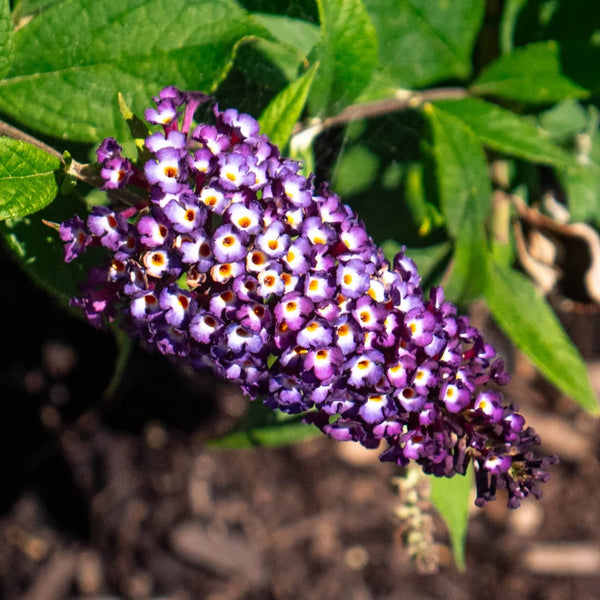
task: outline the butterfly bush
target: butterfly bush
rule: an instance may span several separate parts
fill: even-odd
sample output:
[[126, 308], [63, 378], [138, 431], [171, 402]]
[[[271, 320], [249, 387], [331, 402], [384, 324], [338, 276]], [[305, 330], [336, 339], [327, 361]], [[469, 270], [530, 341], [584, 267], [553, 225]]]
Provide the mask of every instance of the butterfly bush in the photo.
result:
[[198, 369], [210, 368], [220, 376], [237, 383], [246, 395], [287, 413], [304, 413], [305, 419], [336, 440], [354, 440], [371, 449], [386, 443], [380, 459], [403, 465], [414, 459], [427, 474], [449, 477], [464, 473], [471, 462], [476, 475], [477, 506], [495, 498], [497, 488], [507, 488], [509, 507], [515, 507], [530, 493], [537, 497], [554, 457], [536, 458], [531, 449], [541, 441], [512, 405], [506, 405], [498, 388], [509, 381], [503, 362], [466, 316], [460, 316], [438, 286], [425, 296], [415, 264], [402, 250], [388, 263], [356, 214], [324, 183], [316, 187], [312, 176], [302, 176], [299, 162], [282, 157], [252, 117], [232, 109], [222, 111], [214, 104], [212, 124], [193, 124], [194, 112], [210, 99], [202, 93], [164, 88], [144, 117], [157, 130], [144, 140], [145, 163], [139, 168], [122, 155], [122, 148], [112, 137], [104, 140], [97, 151], [105, 190], [139, 189], [139, 204], [119, 212], [102, 205], [94, 207], [85, 221], [76, 215], [59, 226], [67, 263], [80, 255], [90, 246], [103, 246], [112, 254], [107, 265], [92, 270], [80, 296], [72, 301], [96, 328], [116, 319], [147, 344]]

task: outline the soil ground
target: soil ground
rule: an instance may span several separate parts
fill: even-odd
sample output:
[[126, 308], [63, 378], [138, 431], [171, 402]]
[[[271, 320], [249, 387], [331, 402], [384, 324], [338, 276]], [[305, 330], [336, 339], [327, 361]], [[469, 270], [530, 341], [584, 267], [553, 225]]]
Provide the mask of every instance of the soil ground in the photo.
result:
[[[205, 440], [232, 427], [246, 409], [246, 402], [234, 388], [209, 376], [178, 371], [168, 360], [136, 349], [117, 393], [105, 399], [116, 351], [111, 337], [66, 314], [8, 264], [2, 300], [5, 357], [0, 367], [0, 386], [5, 411], [0, 439], [0, 596], [8, 600], [116, 599], [225, 600], [445, 600], [518, 598], [524, 600], [596, 600], [600, 595], [600, 435], [598, 422], [540, 380], [522, 357], [506, 347], [515, 376], [507, 391], [545, 441], [541, 451], [561, 455], [541, 501], [527, 500], [518, 511], [507, 510], [502, 498], [483, 509], [472, 508], [466, 547], [466, 572], [459, 572], [453, 562], [444, 525], [432, 512], [433, 544], [422, 543], [437, 555], [437, 567], [427, 552], [420, 564], [410, 560], [405, 541], [410, 533], [396, 511], [410, 496], [392, 484], [398, 468], [377, 462], [377, 454], [319, 437], [288, 448], [211, 451]], [[585, 347], [593, 380], [600, 379], [593, 345], [595, 316], [569, 304], [565, 309], [575, 338]]]

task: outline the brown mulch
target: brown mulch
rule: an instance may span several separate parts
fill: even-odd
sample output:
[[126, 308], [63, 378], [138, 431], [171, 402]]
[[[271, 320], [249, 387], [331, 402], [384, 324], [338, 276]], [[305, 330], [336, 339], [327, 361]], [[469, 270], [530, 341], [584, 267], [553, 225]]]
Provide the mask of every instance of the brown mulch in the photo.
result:
[[[29, 283], [13, 272], [2, 302], [3, 314], [20, 328], [5, 335], [5, 346], [12, 351], [0, 366], [0, 383], [5, 410], [1, 439], [0, 528], [0, 596], [7, 599], [48, 600], [79, 599], [336, 600], [457, 600], [473, 598], [516, 598], [528, 600], [596, 600], [600, 595], [600, 434], [597, 421], [539, 380], [521, 356], [513, 357], [514, 380], [507, 391], [545, 440], [543, 451], [559, 453], [562, 462], [554, 468], [541, 501], [527, 500], [518, 511], [508, 511], [501, 499], [482, 510], [473, 507], [467, 541], [467, 571], [456, 570], [443, 523], [433, 514], [434, 551], [439, 562], [434, 573], [421, 572], [403, 543], [410, 533], [396, 511], [406, 499], [392, 483], [399, 472], [393, 465], [379, 463], [374, 453], [319, 437], [285, 449], [211, 450], [205, 444], [210, 435], [229, 429], [243, 413], [247, 403], [233, 387], [207, 376], [180, 372], [164, 358], [135, 352], [118, 392], [108, 400], [103, 398], [115, 355], [112, 339], [56, 308], [42, 292], [28, 291]], [[600, 380], [596, 357], [589, 355], [592, 378]]]

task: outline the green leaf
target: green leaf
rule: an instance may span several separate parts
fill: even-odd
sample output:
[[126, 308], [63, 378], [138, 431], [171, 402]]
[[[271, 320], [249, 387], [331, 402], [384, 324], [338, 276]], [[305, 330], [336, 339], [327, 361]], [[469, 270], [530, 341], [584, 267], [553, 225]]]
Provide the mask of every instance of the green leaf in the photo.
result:
[[468, 525], [469, 506], [472, 483], [471, 469], [470, 468], [465, 476], [456, 475], [452, 478], [436, 477], [432, 476], [429, 478], [431, 483], [431, 500], [436, 509], [445, 522], [448, 530], [456, 564], [459, 570], [463, 571], [465, 567], [465, 544]]
[[248, 416], [238, 429], [208, 442], [208, 447], [225, 449], [232, 448], [246, 448], [258, 446], [282, 446], [292, 444], [322, 434], [316, 426], [302, 423], [303, 415], [290, 415], [268, 408], [259, 401], [250, 404]]
[[500, 22], [500, 33], [499, 38], [501, 53], [504, 54], [510, 53], [514, 47], [514, 33], [520, 12], [525, 6], [528, 0], [506, 0], [504, 6]]
[[324, 112], [333, 113], [352, 102], [365, 88], [377, 63], [377, 38], [372, 22], [361, 0], [317, 0], [321, 25], [321, 35], [320, 40], [313, 53], [313, 60], [318, 61], [321, 65], [312, 87], [309, 102], [312, 113], [316, 115]]
[[567, 99], [539, 115], [539, 121], [541, 126], [551, 135], [553, 139], [564, 141], [583, 131], [588, 123], [588, 114], [582, 105], [577, 101], [573, 99]]
[[123, 329], [117, 326], [113, 323], [109, 328], [114, 337], [116, 348], [116, 353], [112, 376], [105, 389], [103, 394], [104, 400], [111, 400], [121, 384], [129, 366], [134, 343], [130, 335]]
[[25, 142], [4, 137], [0, 137], [0, 219], [20, 217], [33, 213], [41, 209], [52, 201], [58, 192], [58, 187], [56, 177], [56, 171], [60, 166], [59, 159]]
[[486, 237], [483, 228], [475, 221], [467, 221], [460, 237], [455, 240], [453, 260], [450, 280], [445, 283], [445, 294], [448, 299], [461, 307], [466, 307], [476, 299], [481, 296], [484, 290], [487, 270], [488, 250]]
[[414, 222], [418, 227], [419, 236], [423, 237], [429, 235], [433, 229], [437, 228], [442, 225], [444, 220], [437, 207], [429, 201], [426, 186], [424, 165], [420, 162], [410, 162], [406, 166], [404, 193], [404, 200], [410, 211]]
[[252, 13], [252, 18], [269, 32], [280, 44], [293, 50], [297, 53], [299, 57], [306, 59], [313, 48], [317, 43], [319, 39], [319, 27], [313, 23], [283, 15], [268, 14], [260, 13]]
[[454, 264], [451, 281], [446, 287], [447, 296], [459, 304], [466, 304], [479, 295], [483, 290], [486, 271], [487, 246], [484, 226], [491, 207], [491, 199], [492, 193], [487, 164], [481, 143], [473, 131], [459, 119], [432, 105], [425, 105], [424, 110], [431, 124], [434, 142], [433, 151], [436, 167], [436, 176], [441, 208], [446, 220], [447, 228], [455, 243]]
[[377, 176], [380, 168], [380, 161], [376, 154], [363, 144], [358, 143], [352, 145], [339, 156], [334, 175], [331, 182], [332, 186], [340, 196], [346, 198], [365, 191], [371, 187]]
[[90, 248], [84, 255], [68, 265], [64, 263], [64, 246], [57, 231], [45, 225], [43, 221], [59, 223], [71, 217], [77, 211], [84, 219], [87, 211], [82, 201], [73, 194], [61, 196], [40, 212], [20, 218], [9, 219], [0, 223], [0, 236], [35, 284], [52, 294], [66, 305], [71, 297], [78, 295], [78, 285], [85, 280], [91, 266], [99, 264], [104, 254], [101, 248]]
[[269, 34], [232, 0], [104, 0], [67, 0], [51, 7], [18, 31], [14, 35], [15, 58], [6, 78], [0, 82], [0, 109], [15, 119], [47, 134], [82, 141], [96, 141], [103, 136], [120, 136], [125, 129], [116, 106], [117, 92], [122, 91], [129, 106], [139, 113], [164, 85], [176, 85], [186, 89], [214, 90], [230, 68], [237, 45], [248, 36]]
[[546, 378], [585, 409], [594, 414], [600, 413], [598, 401], [591, 386], [584, 361], [560, 324], [555, 314], [527, 277], [511, 269], [489, 261], [489, 272], [485, 292], [485, 299], [494, 318], [519, 349], [523, 351]]
[[524, 118], [504, 108], [477, 98], [464, 98], [464, 99], [440, 101], [435, 103], [438, 108], [458, 118], [471, 128], [483, 144], [497, 151], [537, 163], [548, 164], [556, 166], [574, 166], [575, 162], [573, 158], [553, 141], [547, 132]]
[[319, 39], [319, 27], [313, 23], [283, 15], [252, 13], [253, 19], [267, 30], [277, 42], [260, 39], [255, 42], [256, 48], [275, 65], [276, 65], [290, 83], [296, 79], [301, 68], [308, 65], [308, 56]]
[[262, 131], [281, 149], [285, 147], [291, 136], [294, 126], [300, 118], [306, 103], [311, 86], [317, 72], [319, 65], [315, 63], [310, 69], [295, 81], [291, 83], [274, 98], [265, 109], [258, 120]]
[[[291, 140], [289, 151], [290, 158], [299, 161], [301, 165], [301, 169], [300, 172], [306, 177], [314, 173], [316, 169], [315, 164], [315, 158], [313, 145], [315, 136], [313, 131], [308, 131], [308, 135], [301, 135], [293, 136]], [[301, 133], [306, 133], [306, 131]]]
[[0, 78], [2, 78], [9, 70], [13, 57], [13, 26], [9, 0], [0, 0]]
[[465, 223], [472, 220], [482, 225], [491, 208], [491, 187], [485, 155], [480, 142], [474, 132], [459, 119], [435, 106], [429, 104], [425, 106], [424, 111], [432, 126], [434, 143], [433, 150], [436, 163], [436, 174], [442, 210], [446, 219], [448, 230], [454, 238], [463, 233]]
[[[566, 192], [568, 207], [572, 222], [592, 222], [596, 227], [600, 227], [600, 156], [599, 159], [590, 159], [588, 163], [573, 169], [562, 170], [559, 174], [559, 179]], [[600, 136], [594, 136], [598, 140], [600, 144]]]
[[145, 140], [151, 133], [146, 123], [133, 113], [127, 104], [121, 92], [118, 92], [118, 102], [119, 110], [128, 127], [137, 150], [138, 159], [138, 163], [142, 165], [150, 159], [151, 155], [145, 145]]
[[440, 80], [453, 78], [466, 79], [471, 74], [472, 54], [474, 44], [483, 19], [485, 2], [480, 0], [364, 0], [377, 31], [379, 46], [378, 86], [384, 86], [386, 82], [393, 88], [404, 88], [421, 87]]
[[529, 104], [549, 104], [571, 97], [585, 98], [589, 95], [589, 91], [565, 75], [561, 60], [561, 47], [554, 41], [534, 43], [517, 49], [513, 53], [503, 55], [485, 69], [470, 88], [471, 92], [478, 95], [488, 95]]

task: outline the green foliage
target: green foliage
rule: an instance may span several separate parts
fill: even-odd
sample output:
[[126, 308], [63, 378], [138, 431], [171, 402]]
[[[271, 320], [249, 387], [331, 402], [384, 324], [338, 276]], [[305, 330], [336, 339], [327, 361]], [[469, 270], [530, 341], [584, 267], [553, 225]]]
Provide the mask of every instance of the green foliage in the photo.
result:
[[9, 69], [13, 56], [13, 31], [9, 4], [9, 0], [0, 0], [0, 78], [4, 76]]
[[266, 34], [233, 0], [109, 0], [101, 2], [94, 0], [66, 0], [51, 7], [16, 32], [14, 38], [14, 59], [7, 75], [0, 83], [0, 109], [14, 119], [48, 135], [95, 143], [104, 136], [122, 134], [124, 130], [116, 105], [117, 92], [122, 91], [128, 104], [139, 111], [164, 84], [212, 92], [231, 66], [236, 46], [247, 36]]
[[306, 21], [281, 15], [253, 13], [253, 20], [265, 28], [275, 41], [260, 39], [256, 41], [256, 46], [266, 58], [272, 61], [283, 74], [287, 81], [292, 82], [297, 76], [300, 69], [308, 64], [308, 56], [319, 40], [319, 27]]
[[364, 0], [375, 26], [379, 43], [379, 57], [377, 82], [370, 91], [379, 94], [379, 87], [392, 89], [418, 87], [453, 78], [464, 80], [468, 78], [472, 71], [471, 53], [484, 15], [484, 0]]
[[58, 192], [57, 177], [56, 172], [60, 165], [60, 161], [55, 157], [27, 143], [7, 138], [0, 138], [0, 219], [25, 216], [39, 210], [53, 201]]
[[451, 100], [436, 102], [436, 106], [445, 112], [458, 118], [470, 128], [486, 146], [498, 152], [527, 160], [532, 162], [562, 167], [575, 166], [575, 158], [553, 141], [548, 132], [516, 114], [497, 105], [477, 98], [466, 98], [457, 100]]
[[[98, 256], [91, 253], [65, 268], [61, 240], [44, 222], [60, 222], [75, 213], [86, 214], [82, 195], [90, 192], [80, 181], [72, 193], [73, 172], [67, 173], [70, 156], [86, 161], [103, 136], [133, 137], [129, 147], [143, 163], [142, 141], [149, 131], [137, 117], [165, 84], [212, 93], [222, 107], [233, 106], [260, 116], [261, 129], [320, 179], [328, 179], [359, 214], [390, 260], [404, 245], [419, 267], [424, 287], [444, 283], [447, 295], [466, 311], [475, 298], [482, 296], [499, 325], [550, 382], [591, 414], [599, 411], [583, 361], [549, 306], [521, 270], [511, 229], [518, 215], [509, 207], [512, 193], [534, 206], [548, 190], [565, 199], [572, 222], [584, 221], [600, 229], [600, 83], [597, 8], [585, 0], [506, 0], [500, 16], [486, 10], [485, 0], [325, 0], [284, 3], [266, 0], [22, 0], [13, 4], [0, 0], [0, 109], [6, 119], [53, 145], [65, 162], [25, 142], [0, 137], [0, 230], [4, 244], [33, 280], [65, 304]], [[212, 444], [223, 448], [289, 443], [316, 434], [297, 417], [284, 417], [256, 403], [239, 429]], [[458, 567], [463, 565], [470, 477], [433, 480], [433, 501], [448, 525]], [[501, 214], [493, 201], [494, 190], [508, 199]], [[490, 176], [501, 161], [506, 177]], [[123, 345], [121, 370], [128, 350]]]
[[549, 41], [529, 45], [516, 49], [512, 53], [504, 55], [487, 67], [471, 86], [471, 91], [476, 94], [496, 97], [521, 102], [525, 104], [546, 104], [556, 102], [571, 97], [583, 98], [589, 96], [589, 91], [564, 74], [561, 62], [561, 49], [557, 42]]
[[444, 520], [448, 530], [456, 564], [461, 572], [465, 567], [465, 543], [468, 525], [468, 505], [471, 493], [472, 483], [471, 469], [465, 476], [456, 476], [450, 479], [446, 478], [431, 477], [431, 501]]
[[525, 352], [532, 361], [545, 376], [567, 395], [577, 399], [581, 406], [592, 413], [600, 414], [600, 406], [588, 378], [585, 366], [579, 354], [566, 335], [553, 311], [527, 278], [514, 270], [490, 262], [485, 294], [485, 298], [493, 316], [518, 347]]
[[207, 444], [213, 448], [225, 449], [240, 448], [247, 448], [255, 446], [278, 446], [297, 443], [309, 438], [321, 435], [320, 431], [313, 425], [303, 423], [303, 415], [288, 415], [280, 411], [274, 411], [257, 401], [250, 404], [248, 413], [236, 430], [212, 440]]
[[491, 187], [483, 147], [472, 130], [464, 123], [452, 115], [430, 105], [424, 108], [432, 126], [434, 142], [433, 149], [436, 166], [436, 176], [442, 209], [450, 237], [453, 239], [455, 248], [452, 277], [447, 287], [448, 297], [464, 305], [481, 294], [484, 284], [486, 270], [487, 246], [484, 229], [485, 221], [491, 209]]
[[301, 117], [310, 89], [318, 68], [318, 62], [306, 72], [277, 95], [265, 109], [259, 119], [261, 131], [270, 137], [270, 139], [282, 149], [287, 145], [294, 126]]
[[331, 113], [351, 103], [361, 93], [368, 83], [377, 60], [377, 37], [371, 20], [361, 0], [317, 0], [321, 24], [321, 37], [313, 53], [313, 58], [321, 65], [314, 82], [309, 100], [313, 114]]

